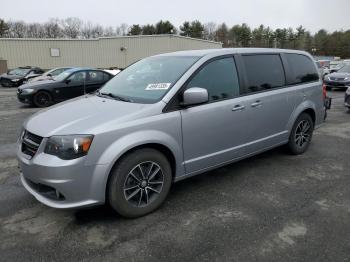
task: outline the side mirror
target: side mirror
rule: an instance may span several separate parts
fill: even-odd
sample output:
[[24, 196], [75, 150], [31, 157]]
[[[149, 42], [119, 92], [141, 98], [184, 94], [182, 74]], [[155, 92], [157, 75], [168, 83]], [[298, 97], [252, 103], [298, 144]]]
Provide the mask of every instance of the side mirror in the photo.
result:
[[52, 77], [52, 74], [50, 73], [46, 75], [49, 77]]
[[205, 103], [209, 101], [209, 97], [208, 92], [206, 89], [198, 87], [193, 87], [184, 91], [183, 96], [183, 101], [182, 105], [186, 106], [200, 104]]
[[72, 81], [70, 79], [66, 79], [65, 82], [67, 84], [68, 84]]

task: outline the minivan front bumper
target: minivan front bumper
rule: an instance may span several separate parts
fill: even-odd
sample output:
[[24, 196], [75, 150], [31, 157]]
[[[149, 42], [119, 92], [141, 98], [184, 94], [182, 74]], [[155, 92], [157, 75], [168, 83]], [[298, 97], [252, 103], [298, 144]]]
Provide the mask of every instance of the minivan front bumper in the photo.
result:
[[105, 190], [106, 182], [104, 178], [107, 171], [108, 165], [85, 165], [85, 161], [84, 157], [72, 160], [62, 160], [54, 156], [46, 154], [39, 150], [35, 156], [31, 159], [21, 151], [21, 146], [19, 146], [17, 153], [22, 184], [37, 200], [46, 205], [55, 208], [59, 208], [63, 209], [72, 208], [84, 207], [101, 204], [105, 203]]

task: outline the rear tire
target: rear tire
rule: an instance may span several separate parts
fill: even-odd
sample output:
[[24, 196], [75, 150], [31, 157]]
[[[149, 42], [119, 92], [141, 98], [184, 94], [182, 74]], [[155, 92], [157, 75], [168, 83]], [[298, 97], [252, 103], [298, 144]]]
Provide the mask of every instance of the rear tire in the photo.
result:
[[311, 141], [314, 128], [314, 124], [312, 119], [310, 115], [306, 113], [302, 113], [297, 119], [295, 122], [290, 134], [289, 141], [287, 145], [288, 148], [291, 153], [295, 155], [302, 154], [307, 151]]
[[52, 103], [52, 98], [51, 94], [45, 91], [38, 91], [33, 97], [33, 103], [36, 107], [40, 107], [41, 108], [50, 106]]
[[125, 217], [131, 218], [143, 216], [156, 210], [165, 200], [169, 192], [172, 182], [172, 172], [171, 167], [166, 157], [158, 151], [150, 148], [145, 148], [129, 153], [120, 160], [112, 171], [107, 190], [110, 205], [116, 212]]

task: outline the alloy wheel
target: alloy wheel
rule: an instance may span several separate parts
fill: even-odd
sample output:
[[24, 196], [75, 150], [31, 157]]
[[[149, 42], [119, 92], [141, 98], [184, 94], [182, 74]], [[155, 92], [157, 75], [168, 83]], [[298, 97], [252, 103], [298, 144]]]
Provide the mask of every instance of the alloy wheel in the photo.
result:
[[295, 131], [295, 138], [294, 140], [296, 144], [298, 147], [302, 147], [309, 143], [310, 141], [312, 131], [311, 124], [306, 120], [302, 120], [298, 125]]
[[152, 161], [147, 161], [134, 166], [125, 179], [123, 191], [124, 191], [124, 196], [127, 201], [134, 206], [139, 207], [144, 207], [148, 205], [154, 201], [158, 197], [162, 191], [163, 186], [164, 182], [164, 175], [162, 170], [160, 166], [156, 163]]
[[47, 107], [50, 103], [51, 99], [50, 101], [50, 95], [46, 93], [42, 92], [41, 92], [36, 95], [35, 100], [36, 104], [41, 107]]

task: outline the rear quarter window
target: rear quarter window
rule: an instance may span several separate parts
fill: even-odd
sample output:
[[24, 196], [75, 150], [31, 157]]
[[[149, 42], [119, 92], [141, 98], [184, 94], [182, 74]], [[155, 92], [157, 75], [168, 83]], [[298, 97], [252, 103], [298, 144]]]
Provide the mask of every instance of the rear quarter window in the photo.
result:
[[285, 86], [285, 75], [284, 70], [281, 59], [279, 54], [260, 54], [258, 55], [246, 55], [242, 56], [244, 64], [247, 77], [247, 83], [248, 85], [245, 92], [248, 93], [252, 93], [264, 91], [271, 89]]
[[310, 58], [304, 55], [298, 54], [285, 54], [285, 56], [289, 65], [291, 75], [290, 76], [288, 80], [288, 84], [300, 84], [310, 82], [318, 81], [319, 79], [319, 75], [314, 63]]

